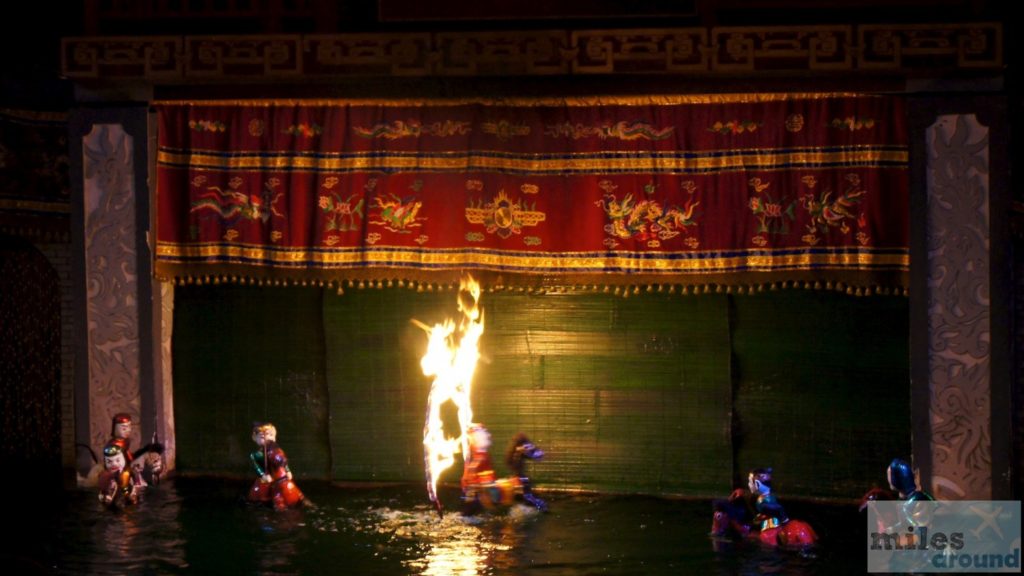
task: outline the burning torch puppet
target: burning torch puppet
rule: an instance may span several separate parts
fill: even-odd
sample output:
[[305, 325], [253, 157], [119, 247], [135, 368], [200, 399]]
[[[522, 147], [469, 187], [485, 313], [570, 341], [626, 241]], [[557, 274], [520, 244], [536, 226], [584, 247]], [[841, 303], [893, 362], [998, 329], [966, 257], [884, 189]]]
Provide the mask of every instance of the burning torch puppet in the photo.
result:
[[131, 471], [132, 482], [139, 487], [143, 487], [147, 485], [143, 478], [143, 470], [148, 471], [152, 480], [157, 483], [163, 470], [163, 463], [162, 454], [164, 449], [163, 445], [156, 440], [155, 431], [153, 442], [142, 447], [134, 452], [130, 451], [131, 435], [133, 428], [133, 422], [130, 415], [126, 413], [117, 413], [112, 419], [111, 438], [108, 442], [108, 446], [115, 445], [120, 448], [128, 467]]
[[98, 482], [99, 492], [99, 499], [101, 503], [112, 506], [134, 504], [138, 502], [138, 493], [136, 489], [136, 485], [132, 480], [132, 473], [128, 466], [123, 449], [119, 444], [109, 443], [103, 448], [104, 460], [104, 470], [100, 473]]
[[292, 480], [293, 476], [289, 468], [286, 455], [276, 442], [277, 431], [272, 423], [258, 423], [253, 426], [252, 439], [260, 448], [249, 455], [259, 477], [252, 486], [248, 494], [248, 500], [255, 502], [270, 502], [277, 511], [302, 504], [305, 499], [303, 494]]

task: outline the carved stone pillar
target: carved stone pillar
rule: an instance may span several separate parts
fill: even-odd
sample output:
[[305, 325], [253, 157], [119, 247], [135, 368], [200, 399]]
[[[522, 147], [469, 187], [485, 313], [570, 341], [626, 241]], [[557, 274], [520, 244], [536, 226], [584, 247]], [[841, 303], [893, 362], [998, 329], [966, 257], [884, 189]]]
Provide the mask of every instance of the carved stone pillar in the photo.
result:
[[[111, 417], [118, 412], [128, 412], [138, 417], [141, 411], [138, 290], [136, 266], [136, 223], [134, 175], [136, 162], [132, 137], [118, 124], [96, 124], [82, 140], [84, 207], [84, 235], [86, 298], [86, 327], [88, 374], [89, 446], [101, 448], [110, 436]], [[132, 444], [139, 446], [139, 437]]]
[[928, 370], [931, 477], [929, 489], [939, 498], [960, 499], [990, 499], [993, 493], [992, 426], [992, 331], [991, 302], [989, 129], [978, 122], [974, 115], [943, 115], [926, 131], [927, 163], [927, 260]]
[[[82, 328], [77, 339], [75, 382], [76, 441], [98, 451], [110, 437], [112, 416], [119, 412], [128, 412], [137, 420], [132, 439], [133, 448], [148, 443], [157, 430], [160, 441], [172, 449], [169, 463], [173, 463], [173, 425], [170, 371], [170, 326], [174, 291], [153, 281], [148, 237], [150, 228], [149, 154], [150, 132], [148, 109], [142, 107], [80, 110], [72, 114], [71, 135], [73, 201], [72, 214], [76, 315]], [[90, 464], [87, 457], [77, 462], [80, 473]]]

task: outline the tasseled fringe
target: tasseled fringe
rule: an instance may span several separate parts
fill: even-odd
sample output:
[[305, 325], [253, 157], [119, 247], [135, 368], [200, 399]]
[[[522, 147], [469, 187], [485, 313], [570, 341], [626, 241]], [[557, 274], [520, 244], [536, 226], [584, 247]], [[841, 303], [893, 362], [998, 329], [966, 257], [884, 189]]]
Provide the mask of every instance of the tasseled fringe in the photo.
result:
[[[820, 280], [783, 280], [778, 281], [743, 284], [734, 284], [710, 282], [701, 284], [658, 283], [618, 284], [576, 284], [532, 286], [526, 285], [508, 285], [500, 282], [481, 286], [487, 293], [506, 292], [538, 296], [577, 293], [603, 293], [627, 298], [644, 294], [677, 294], [684, 296], [703, 294], [754, 295], [769, 291], [794, 289], [835, 291], [856, 297], [883, 296], [908, 296], [909, 292], [907, 288], [897, 286], [848, 284], [842, 281]], [[458, 290], [458, 284], [453, 282], [425, 282], [400, 278], [368, 279], [263, 278], [230, 274], [214, 274], [210, 275], [156, 276], [156, 280], [178, 286], [216, 286], [230, 284], [249, 286], [271, 287], [290, 286], [314, 287], [333, 290], [339, 295], [344, 295], [347, 289], [377, 289], [394, 288], [414, 290], [419, 293], [428, 292], [449, 292]]]

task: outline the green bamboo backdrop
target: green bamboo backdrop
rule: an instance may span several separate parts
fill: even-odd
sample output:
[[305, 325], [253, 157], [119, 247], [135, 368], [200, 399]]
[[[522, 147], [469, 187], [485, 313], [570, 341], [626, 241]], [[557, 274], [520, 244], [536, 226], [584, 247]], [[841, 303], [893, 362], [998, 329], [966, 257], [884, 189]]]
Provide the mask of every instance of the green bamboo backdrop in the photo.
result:
[[328, 400], [324, 369], [324, 343], [321, 317], [322, 291], [310, 289], [256, 290], [235, 286], [176, 291], [173, 357], [177, 464], [182, 471], [254, 475], [247, 455], [256, 447], [250, 439], [253, 421], [272, 421], [278, 428], [280, 444], [284, 447], [296, 472], [305, 476], [326, 477], [330, 468], [330, 454], [327, 442]]
[[[522, 430], [547, 451], [547, 457], [531, 469], [537, 486], [651, 493], [724, 494], [754, 466], [775, 466], [781, 492], [852, 498], [880, 479], [887, 460], [909, 452], [909, 386], [906, 299], [856, 298], [825, 292], [792, 290], [751, 296], [640, 294], [629, 298], [593, 293], [534, 295], [502, 292], [482, 294], [486, 323], [473, 398], [476, 419], [489, 427], [495, 441], [491, 456], [502, 474], [505, 442]], [[176, 294], [174, 345], [175, 404], [179, 468], [194, 473], [248, 473], [249, 428], [253, 420], [273, 420], [297, 476], [360, 481], [422, 481], [421, 434], [430, 382], [418, 368], [427, 338], [409, 319], [432, 323], [456, 314], [454, 292], [416, 292], [408, 290], [351, 290], [342, 296], [309, 288], [216, 287], [181, 287]], [[456, 483], [461, 471], [453, 469], [443, 479]]]

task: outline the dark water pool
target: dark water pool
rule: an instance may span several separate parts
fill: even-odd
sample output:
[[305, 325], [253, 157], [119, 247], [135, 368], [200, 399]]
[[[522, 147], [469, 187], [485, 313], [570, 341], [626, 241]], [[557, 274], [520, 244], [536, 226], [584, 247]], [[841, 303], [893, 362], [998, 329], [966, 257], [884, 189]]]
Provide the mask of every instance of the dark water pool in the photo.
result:
[[[7, 574], [397, 574], [458, 575], [495, 574], [863, 574], [865, 554], [859, 529], [863, 521], [854, 508], [786, 502], [791, 516], [811, 521], [823, 540], [814, 557], [764, 549], [753, 542], [722, 542], [709, 539], [710, 505], [707, 501], [683, 501], [652, 498], [545, 494], [552, 511], [544, 515], [520, 506], [505, 514], [466, 519], [452, 513], [439, 520], [419, 487], [345, 488], [309, 482], [300, 485], [317, 507], [278, 513], [241, 502], [247, 482], [180, 478], [151, 489], [140, 506], [118, 513], [100, 508], [92, 491], [78, 491], [35, 503], [8, 520], [8, 529], [15, 531], [0, 544], [0, 563]], [[458, 500], [455, 491], [445, 491], [441, 497], [453, 507]]]

